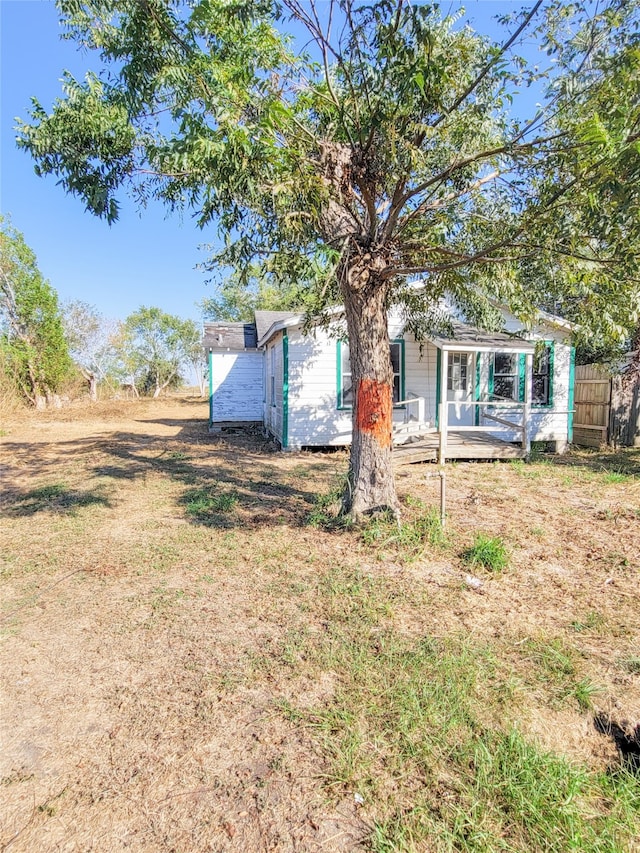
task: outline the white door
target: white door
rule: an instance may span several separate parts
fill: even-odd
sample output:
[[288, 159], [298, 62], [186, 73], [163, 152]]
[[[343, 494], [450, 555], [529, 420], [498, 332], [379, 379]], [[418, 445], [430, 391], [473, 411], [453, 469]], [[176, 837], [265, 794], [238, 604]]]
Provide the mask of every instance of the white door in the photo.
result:
[[457, 426], [472, 426], [475, 422], [475, 415], [474, 406], [464, 404], [472, 402], [472, 380], [474, 360], [473, 354], [462, 352], [449, 352], [447, 371], [447, 401], [456, 404], [448, 406], [448, 424], [451, 429]]

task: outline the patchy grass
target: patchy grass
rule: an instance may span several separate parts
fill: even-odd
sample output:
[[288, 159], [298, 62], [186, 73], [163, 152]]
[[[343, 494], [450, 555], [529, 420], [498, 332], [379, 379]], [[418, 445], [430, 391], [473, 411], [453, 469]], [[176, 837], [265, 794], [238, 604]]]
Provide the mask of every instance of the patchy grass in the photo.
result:
[[[251, 434], [208, 436], [206, 403], [172, 399], [24, 417], [9, 424], [3, 444], [3, 517], [0, 529], [3, 720], [7, 732], [0, 762], [3, 802], [0, 843], [15, 853], [54, 849], [151, 851], [180, 850], [450, 853], [454, 851], [630, 851], [640, 848], [639, 779], [622, 769], [613, 734], [640, 719], [637, 521], [640, 508], [637, 452], [542, 457], [526, 464], [459, 464], [447, 466], [447, 536], [436, 514], [440, 485], [425, 465], [402, 468], [397, 479], [403, 511], [401, 523], [379, 517], [357, 530], [336, 517], [346, 464], [345, 454], [276, 454], [272, 445]], [[509, 547], [509, 571], [482, 569], [471, 586], [462, 552], [478, 533]]]
[[492, 572], [500, 572], [509, 565], [509, 555], [502, 539], [498, 537], [491, 537], [481, 533], [477, 533], [471, 546], [462, 553], [462, 560], [470, 566], [475, 568], [480, 567]]
[[199, 522], [204, 524], [213, 525], [220, 523], [220, 515], [231, 512], [237, 504], [239, 499], [237, 493], [220, 491], [220, 487], [216, 485], [211, 487], [191, 489], [184, 493], [182, 500], [185, 506], [187, 514]]

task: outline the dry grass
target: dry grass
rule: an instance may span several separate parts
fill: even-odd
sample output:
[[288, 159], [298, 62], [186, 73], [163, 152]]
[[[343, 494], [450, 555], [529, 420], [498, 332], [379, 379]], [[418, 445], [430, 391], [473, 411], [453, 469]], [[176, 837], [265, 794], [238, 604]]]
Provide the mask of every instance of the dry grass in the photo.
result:
[[[318, 729], [317, 720], [335, 719], [345, 694], [370, 695], [359, 680], [376, 677], [375, 654], [384, 660], [385, 636], [408, 655], [424, 641], [475, 649], [475, 715], [488, 732], [514, 724], [526, 741], [597, 774], [617, 761], [614, 743], [592, 725], [597, 712], [628, 723], [640, 720], [638, 578], [640, 543], [640, 450], [619, 455], [583, 454], [555, 463], [450, 465], [447, 540], [412, 543], [308, 525], [318, 495], [329, 492], [346, 467], [345, 454], [279, 454], [258, 436], [208, 436], [205, 404], [188, 398], [168, 401], [107, 404], [8, 420], [2, 424], [2, 728], [0, 849], [14, 851], [332, 851], [369, 849], [381, 832], [418, 799], [419, 780], [400, 780], [388, 756], [368, 778], [356, 749], [348, 776], [341, 732]], [[473, 569], [482, 585], [472, 585], [462, 555], [480, 532], [504, 541], [510, 564], [499, 574]], [[437, 482], [415, 466], [402, 470], [397, 481], [410, 526], [436, 501]], [[384, 849], [440, 850], [424, 839]], [[363, 806], [354, 800], [354, 786], [362, 783], [367, 799]], [[374, 658], [354, 658], [353, 650], [367, 647]], [[470, 849], [509, 849], [496, 843]]]

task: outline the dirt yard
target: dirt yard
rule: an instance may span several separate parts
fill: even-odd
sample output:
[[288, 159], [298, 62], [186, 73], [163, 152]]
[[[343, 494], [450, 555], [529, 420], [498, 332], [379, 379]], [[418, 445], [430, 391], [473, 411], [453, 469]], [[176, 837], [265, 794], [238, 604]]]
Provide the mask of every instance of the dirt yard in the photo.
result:
[[[487, 728], [502, 726], [504, 716], [531, 743], [595, 774], [610, 771], [620, 759], [608, 722], [629, 733], [640, 720], [640, 449], [615, 456], [584, 453], [560, 460], [449, 465], [446, 542], [404, 540], [382, 525], [362, 534], [312, 523], [318, 497], [335, 488], [346, 469], [346, 454], [282, 454], [258, 435], [208, 436], [206, 403], [185, 398], [140, 403], [98, 404], [93, 408], [18, 418], [0, 425], [2, 499], [0, 521], [2, 714], [0, 850], [117, 853], [121, 851], [325, 851], [458, 849], [426, 839], [375, 845], [376, 828], [417, 797], [417, 781], [394, 776], [375, 788], [390, 766], [372, 734], [362, 739], [373, 761], [370, 783], [354, 763], [349, 773], [335, 770], [337, 728], [319, 729], [339, 694], [353, 690], [336, 652], [341, 624], [375, 638], [390, 631], [404, 643], [461, 641], [492, 652], [491, 677], [477, 689], [488, 698], [478, 713]], [[399, 468], [398, 486], [409, 522], [438, 500], [438, 478], [426, 478], [433, 465]], [[508, 548], [509, 566], [499, 573], [463, 562], [477, 532], [500, 538]], [[535, 850], [522, 840], [509, 846], [477, 842], [476, 850]], [[602, 850], [640, 849], [632, 834]], [[346, 612], [347, 595], [357, 604]]]

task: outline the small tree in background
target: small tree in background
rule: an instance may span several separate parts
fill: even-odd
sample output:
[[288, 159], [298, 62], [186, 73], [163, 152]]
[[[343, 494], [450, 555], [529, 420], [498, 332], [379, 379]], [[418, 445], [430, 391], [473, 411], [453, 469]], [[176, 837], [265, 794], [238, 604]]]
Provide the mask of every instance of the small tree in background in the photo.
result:
[[70, 354], [87, 383], [91, 401], [97, 401], [99, 383], [105, 381], [113, 370], [115, 355], [113, 344], [113, 338], [117, 325], [115, 321], [106, 320], [94, 306], [80, 300], [76, 300], [65, 304], [63, 308], [63, 320], [66, 338], [69, 346]]
[[165, 389], [177, 387], [182, 380], [181, 372], [185, 366], [192, 363], [194, 342], [197, 338], [200, 347], [200, 336], [195, 323], [164, 312], [160, 308], [143, 306], [124, 321], [115, 337], [115, 345], [120, 361], [122, 374], [132, 386], [135, 393], [151, 394], [156, 399]]
[[20, 393], [34, 406], [42, 408], [49, 402], [55, 403], [60, 386], [69, 375], [72, 366], [56, 292], [42, 276], [37, 266], [35, 255], [25, 243], [23, 235], [0, 216], [0, 313], [2, 326], [1, 339], [6, 367]]

